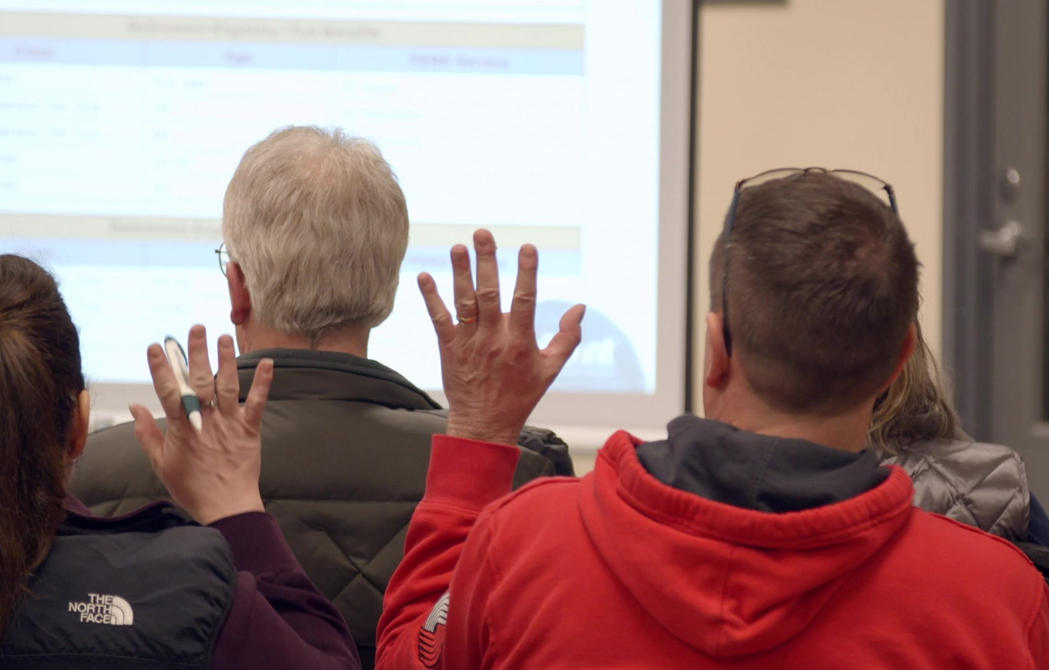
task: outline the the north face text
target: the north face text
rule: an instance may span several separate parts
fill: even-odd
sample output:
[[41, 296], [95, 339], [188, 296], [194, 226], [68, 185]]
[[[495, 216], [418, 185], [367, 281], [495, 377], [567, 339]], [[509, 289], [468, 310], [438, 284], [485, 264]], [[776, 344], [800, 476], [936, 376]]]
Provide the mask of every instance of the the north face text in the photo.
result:
[[129, 603], [124, 599], [118, 596], [89, 593], [87, 602], [69, 602], [69, 611], [79, 614], [80, 622], [110, 625], [133, 625], [133, 612]]

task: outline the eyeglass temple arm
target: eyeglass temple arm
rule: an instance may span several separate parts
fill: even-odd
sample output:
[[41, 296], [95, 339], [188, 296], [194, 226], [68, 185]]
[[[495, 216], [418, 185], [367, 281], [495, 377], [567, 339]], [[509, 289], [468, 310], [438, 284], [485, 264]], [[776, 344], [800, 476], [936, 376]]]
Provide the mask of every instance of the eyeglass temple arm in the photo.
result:
[[734, 226], [741, 191], [746, 179], [738, 183], [734, 192], [727, 221], [722, 245], [723, 261], [722, 296], [723, 339], [727, 355], [731, 357], [732, 353], [732, 340], [729, 325], [727, 296], [729, 277], [729, 242]]

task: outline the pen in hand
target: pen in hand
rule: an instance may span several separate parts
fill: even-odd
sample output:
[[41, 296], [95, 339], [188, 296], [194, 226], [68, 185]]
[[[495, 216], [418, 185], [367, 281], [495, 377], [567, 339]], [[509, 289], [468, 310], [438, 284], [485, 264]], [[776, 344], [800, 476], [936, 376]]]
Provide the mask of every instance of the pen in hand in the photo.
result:
[[164, 339], [164, 349], [179, 387], [182, 405], [190, 422], [198, 432], [202, 429], [201, 405], [198, 397], [190, 385], [187, 359], [183, 349], [175, 338], [169, 336]]

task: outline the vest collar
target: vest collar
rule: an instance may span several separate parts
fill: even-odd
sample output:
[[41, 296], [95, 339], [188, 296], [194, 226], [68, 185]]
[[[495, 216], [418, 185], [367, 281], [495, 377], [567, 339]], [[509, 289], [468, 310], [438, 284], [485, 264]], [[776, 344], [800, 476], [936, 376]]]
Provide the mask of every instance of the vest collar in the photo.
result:
[[67, 494], [66, 503], [66, 517], [56, 533], [61, 536], [107, 534], [132, 532], [155, 533], [169, 528], [190, 525], [197, 525], [189, 516], [166, 501], [160, 501], [149, 504], [128, 514], [112, 517], [101, 517], [95, 516], [75, 498]]

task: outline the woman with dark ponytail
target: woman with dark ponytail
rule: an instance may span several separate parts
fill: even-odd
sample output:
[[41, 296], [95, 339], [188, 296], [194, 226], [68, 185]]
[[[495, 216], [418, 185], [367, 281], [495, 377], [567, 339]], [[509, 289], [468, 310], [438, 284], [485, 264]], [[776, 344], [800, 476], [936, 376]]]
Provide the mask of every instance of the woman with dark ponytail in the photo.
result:
[[53, 279], [33, 262], [15, 255], [0, 257], [0, 474], [0, 613], [0, 633], [5, 629], [12, 613], [26, 594], [27, 576], [44, 561], [58, 528], [65, 517], [65, 486], [72, 464], [86, 443], [89, 400], [81, 370], [79, 337]]
[[33, 262], [15, 255], [0, 255], [0, 666], [6, 670], [58, 668], [169, 669], [359, 668], [356, 649], [341, 617], [308, 580], [263, 506], [258, 490], [261, 444], [259, 425], [273, 373], [272, 362], [260, 364], [244, 407], [240, 407], [232, 339], [220, 337], [218, 374], [212, 375], [203, 327], [194, 327], [189, 338], [190, 376], [204, 407], [202, 431], [196, 431], [182, 409], [179, 389], [160, 346], [149, 347], [148, 359], [156, 390], [168, 420], [164, 434], [145, 408], [133, 405], [137, 435], [175, 501], [205, 529], [165, 502], [154, 504], [122, 518], [98, 519], [65, 491], [74, 463], [85, 448], [91, 405], [81, 368], [78, 334], [52, 276]]

